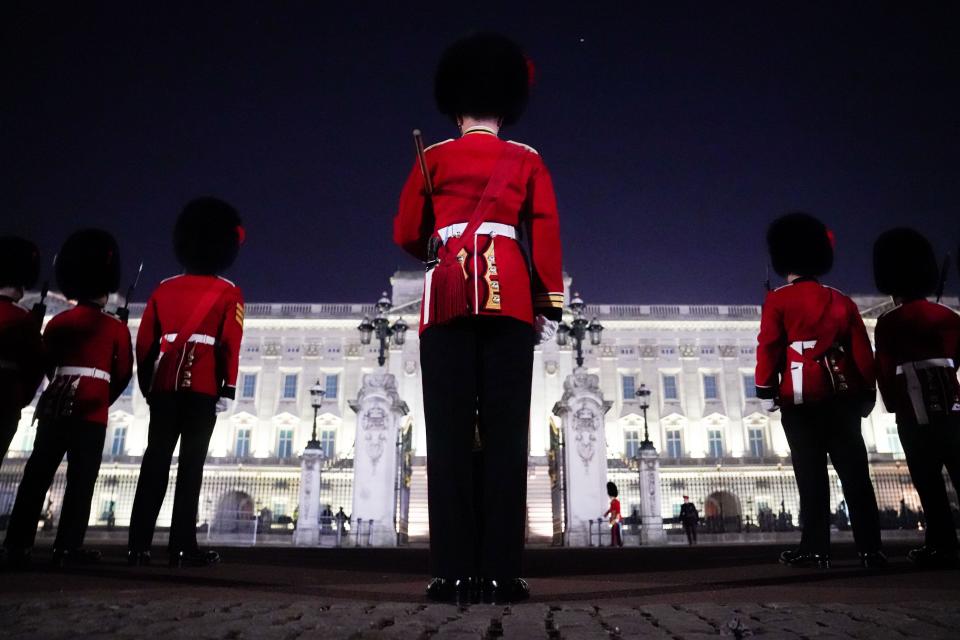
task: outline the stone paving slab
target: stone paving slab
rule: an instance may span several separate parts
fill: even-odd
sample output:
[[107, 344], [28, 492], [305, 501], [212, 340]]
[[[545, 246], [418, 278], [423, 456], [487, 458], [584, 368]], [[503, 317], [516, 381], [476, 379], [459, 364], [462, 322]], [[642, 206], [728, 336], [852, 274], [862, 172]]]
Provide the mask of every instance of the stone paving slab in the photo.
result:
[[957, 638], [957, 602], [919, 603], [917, 607], [903, 605], [767, 603], [613, 606], [580, 604], [568, 605], [523, 604], [506, 607], [485, 605], [458, 608], [448, 605], [396, 603], [348, 603], [311, 600], [258, 602], [254, 599], [159, 598], [108, 601], [98, 597], [51, 595], [49, 601], [8, 597], [0, 606], [0, 637], [21, 639], [102, 638], [176, 640], [241, 640], [249, 638], [288, 640], [317, 637], [356, 640], [396, 638], [406, 640], [439, 638], [492, 640], [498, 638], [580, 639], [671, 638], [675, 639], [768, 637], [780, 638]]

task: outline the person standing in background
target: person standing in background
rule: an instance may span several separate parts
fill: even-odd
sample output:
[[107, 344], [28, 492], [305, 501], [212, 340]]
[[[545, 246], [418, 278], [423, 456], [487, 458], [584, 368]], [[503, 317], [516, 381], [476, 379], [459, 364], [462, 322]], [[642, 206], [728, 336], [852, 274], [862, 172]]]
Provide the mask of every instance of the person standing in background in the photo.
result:
[[874, 244], [874, 275], [878, 290], [892, 297], [897, 306], [880, 316], [875, 331], [878, 387], [888, 411], [895, 413], [899, 434], [912, 480], [920, 499], [926, 520], [925, 544], [908, 552], [909, 559], [917, 565], [927, 567], [952, 567], [958, 564], [958, 541], [943, 474], [945, 467], [955, 487], [960, 487], [960, 386], [957, 379], [957, 369], [960, 364], [960, 316], [950, 308], [925, 299], [939, 289], [940, 274], [932, 246], [925, 237], [913, 229], [897, 228], [881, 234]]
[[802, 534], [799, 548], [782, 552], [779, 562], [791, 566], [830, 567], [830, 517], [827, 455], [838, 473], [850, 510], [854, 537], [861, 564], [866, 568], [884, 567], [887, 561], [881, 550], [878, 509], [870, 476], [866, 449], [861, 432], [861, 419], [870, 415], [876, 400], [874, 357], [858, 307], [848, 296], [816, 280], [831, 270], [834, 255], [833, 236], [821, 221], [806, 213], [792, 213], [776, 219], [768, 228], [767, 241], [773, 270], [786, 280], [786, 285], [769, 292], [763, 305], [755, 375], [758, 397], [769, 412], [781, 408], [783, 428], [789, 445], [801, 502]]
[[682, 504], [680, 510], [679, 517], [688, 541], [688, 545], [693, 545], [697, 543], [697, 530], [699, 523], [699, 515], [698, 511], [693, 503], [689, 501], [689, 496], [684, 495]]
[[608, 481], [606, 486], [608, 495], [610, 502], [608, 510], [604, 513], [604, 517], [607, 517], [611, 527], [611, 546], [623, 547], [622, 530], [622, 521], [621, 506], [618, 497], [618, 489], [615, 483]]

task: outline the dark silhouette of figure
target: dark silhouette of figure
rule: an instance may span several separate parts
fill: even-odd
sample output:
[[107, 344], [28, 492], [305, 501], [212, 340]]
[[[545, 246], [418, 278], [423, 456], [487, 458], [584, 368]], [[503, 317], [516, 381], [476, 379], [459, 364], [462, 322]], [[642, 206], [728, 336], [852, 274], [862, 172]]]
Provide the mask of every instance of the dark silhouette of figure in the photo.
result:
[[689, 496], [683, 495], [683, 504], [681, 505], [679, 517], [688, 541], [689, 546], [697, 543], [697, 530], [699, 523], [699, 515], [698, 511], [693, 503], [689, 501]]

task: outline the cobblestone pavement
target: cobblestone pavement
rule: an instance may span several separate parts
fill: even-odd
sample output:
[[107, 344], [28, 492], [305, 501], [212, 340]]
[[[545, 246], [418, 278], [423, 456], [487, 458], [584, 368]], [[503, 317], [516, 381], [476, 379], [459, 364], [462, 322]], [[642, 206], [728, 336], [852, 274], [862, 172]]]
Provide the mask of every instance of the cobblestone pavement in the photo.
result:
[[131, 638], [157, 640], [343, 638], [347, 639], [500, 638], [585, 639], [747, 637], [792, 638], [960, 638], [960, 571], [917, 571], [903, 557], [905, 548], [890, 549], [893, 560], [887, 571], [864, 571], [857, 566], [852, 549], [838, 547], [833, 570], [791, 570], [770, 561], [777, 547], [738, 547], [702, 549], [582, 550], [529, 549], [525, 560], [533, 594], [531, 602], [508, 607], [477, 605], [465, 608], [428, 603], [424, 597], [426, 553], [418, 550], [382, 550], [224, 549], [225, 563], [205, 569], [169, 569], [162, 565], [132, 569], [125, 566], [122, 548], [104, 547], [105, 561], [96, 567], [57, 571], [50, 569], [48, 551], [39, 550], [34, 571], [0, 574], [0, 638]]
[[527, 638], [558, 639], [678, 638], [689, 639], [713, 637], [830, 638], [956, 638], [960, 619], [955, 602], [872, 605], [781, 603], [654, 605], [555, 605], [535, 603], [503, 607], [477, 605], [466, 608], [435, 604], [336, 602], [318, 600], [266, 601], [214, 598], [126, 598], [121, 593], [113, 600], [76, 596], [0, 603], [0, 636], [7, 638], [86, 638], [243, 639], [247, 638], [288, 640], [317, 637], [336, 639]]

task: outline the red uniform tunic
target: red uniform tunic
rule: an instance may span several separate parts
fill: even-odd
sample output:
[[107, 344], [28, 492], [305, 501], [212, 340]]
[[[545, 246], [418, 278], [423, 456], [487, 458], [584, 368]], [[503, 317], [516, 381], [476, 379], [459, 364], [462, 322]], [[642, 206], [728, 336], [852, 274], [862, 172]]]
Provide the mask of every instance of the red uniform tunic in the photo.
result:
[[[521, 144], [527, 151], [521, 164], [489, 211], [484, 213], [485, 224], [475, 238], [468, 238], [464, 263], [473, 314], [509, 316], [531, 324], [538, 313], [559, 321], [562, 312], [564, 292], [557, 207], [551, 179], [546, 167], [536, 151]], [[399, 209], [394, 222], [394, 241], [417, 259], [426, 260], [429, 237], [458, 233], [451, 225], [464, 224], [470, 219], [505, 146], [518, 143], [501, 140], [486, 128], [473, 128], [460, 138], [433, 145], [426, 150], [426, 159], [434, 187], [432, 213], [426, 202], [423, 179], [418, 163], [414, 165], [401, 194]], [[429, 323], [429, 288], [425, 288], [425, 297], [421, 315], [421, 332]], [[519, 241], [521, 228], [528, 234], [530, 248], [530, 265]]]
[[827, 351], [835, 347], [843, 351], [845, 360], [852, 365], [846, 373], [850, 396], [865, 400], [875, 398], [875, 376], [874, 359], [868, 336], [856, 305], [849, 297], [810, 278], [802, 278], [768, 293], [763, 306], [757, 353], [756, 380], [757, 396], [762, 399], [778, 398], [779, 406], [790, 406], [824, 401], [834, 397], [834, 387], [823, 359]]
[[[133, 361], [131, 339], [128, 327], [115, 316], [106, 312], [98, 305], [82, 303], [57, 315], [49, 321], [43, 335], [50, 386], [45, 390], [41, 405], [45, 404], [53, 409], [52, 402], [69, 408], [67, 413], [58, 413], [77, 419], [106, 425], [109, 408], [131, 381]], [[70, 387], [69, 398], [50, 398]], [[38, 413], [43, 416], [44, 412], [38, 408]]]
[[43, 364], [39, 322], [29, 311], [9, 298], [0, 295], [0, 418], [16, 414], [32, 400], [43, 377]]
[[[244, 304], [241, 290], [230, 281], [216, 276], [194, 275], [180, 275], [162, 281], [148, 301], [138, 331], [136, 347], [139, 385], [146, 398], [155, 393], [185, 391], [217, 397], [234, 398], [239, 364], [239, 353], [243, 334]], [[191, 333], [181, 348], [174, 350], [179, 333], [185, 328]], [[159, 369], [160, 359], [172, 359], [166, 369]], [[155, 370], [166, 371], [166, 375], [154, 375]], [[203, 313], [197, 317], [198, 308]]]
[[898, 423], [927, 424], [932, 417], [947, 415], [960, 416], [960, 386], [955, 375], [960, 362], [960, 316], [948, 307], [923, 300], [913, 300], [898, 306], [882, 315], [878, 320], [875, 331], [878, 386], [887, 410], [896, 414]]

